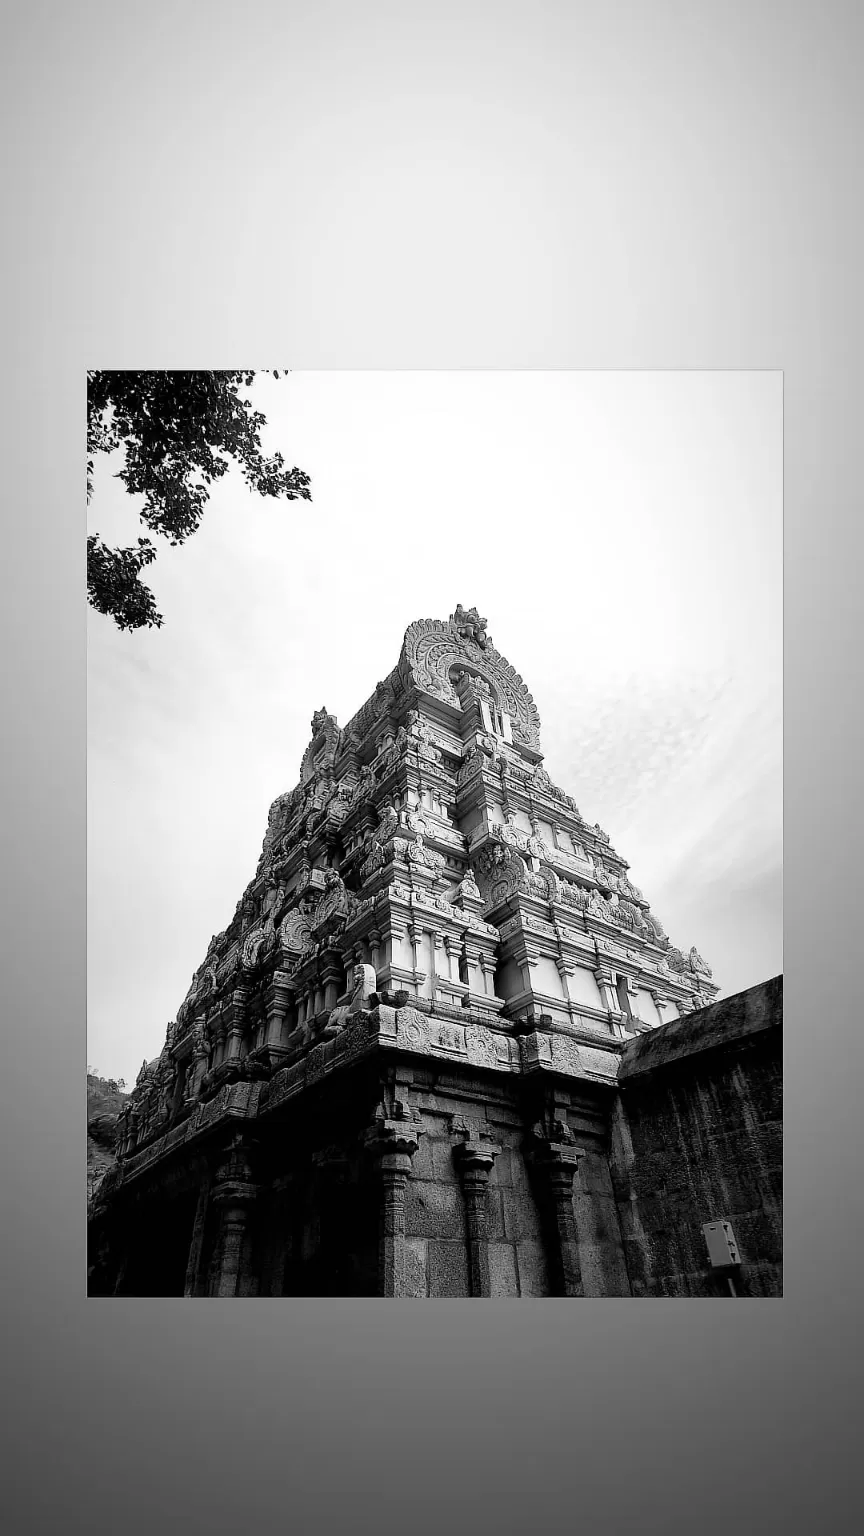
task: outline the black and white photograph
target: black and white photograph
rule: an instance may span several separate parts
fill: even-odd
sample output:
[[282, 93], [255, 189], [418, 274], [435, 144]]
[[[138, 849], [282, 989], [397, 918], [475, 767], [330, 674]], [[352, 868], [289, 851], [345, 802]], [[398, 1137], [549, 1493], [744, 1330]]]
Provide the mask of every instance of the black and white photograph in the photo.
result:
[[491, 1298], [780, 1296], [782, 1176], [781, 715], [782, 377], [779, 373], [281, 373], [91, 373], [88, 379], [89, 1170], [90, 1294], [107, 1296]]
[[21, 1536], [268, 1532], [500, 1536], [589, 1529], [601, 1536], [787, 1536], [798, 1528], [853, 1531], [860, 1522], [861, 1075], [857, 920], [862, 831], [860, 419], [864, 5], [848, 0], [180, 0], [31, 0], [4, 12], [0, 66], [4, 139], [3, 944], [4, 1527]]

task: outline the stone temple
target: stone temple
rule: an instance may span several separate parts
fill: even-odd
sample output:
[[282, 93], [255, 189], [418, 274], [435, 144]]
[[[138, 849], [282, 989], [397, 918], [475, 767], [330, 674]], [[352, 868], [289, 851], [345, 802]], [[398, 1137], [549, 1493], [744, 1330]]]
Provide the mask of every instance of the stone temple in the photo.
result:
[[[89, 1290], [91, 1295], [488, 1297], [779, 1294], [781, 977], [720, 1004], [710, 970], [696, 950], [675, 948], [604, 831], [590, 823], [543, 769], [538, 712], [526, 685], [488, 637], [485, 618], [459, 605], [448, 621], [419, 620], [406, 631], [397, 665], [344, 729], [324, 708], [314, 714], [297, 786], [272, 804], [258, 868], [224, 931], [213, 937], [157, 1059], [144, 1066], [118, 1125], [116, 1161], [90, 1204]], [[702, 1227], [723, 1220], [733, 1225], [739, 1263], [727, 1274], [711, 1270]]]

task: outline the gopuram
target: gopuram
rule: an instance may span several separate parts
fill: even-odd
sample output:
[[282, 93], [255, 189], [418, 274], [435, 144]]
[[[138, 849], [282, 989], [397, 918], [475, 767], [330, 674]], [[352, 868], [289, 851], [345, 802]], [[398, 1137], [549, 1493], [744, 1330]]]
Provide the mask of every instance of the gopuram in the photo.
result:
[[[315, 712], [297, 786], [272, 804], [258, 867], [225, 930], [213, 937], [157, 1059], [144, 1064], [118, 1126], [115, 1162], [90, 1205], [90, 1295], [484, 1297], [718, 1294], [705, 1253], [701, 1223], [732, 1218], [742, 1248], [743, 1293], [778, 1295], [779, 1150], [777, 1142], [779, 979], [724, 1003], [699, 952], [674, 947], [604, 831], [589, 823], [543, 768], [538, 711], [523, 681], [492, 643], [478, 610], [458, 607], [447, 621], [423, 620], [409, 626], [395, 668], [343, 729], [324, 708]], [[727, 1173], [693, 1162], [711, 1112], [722, 1120], [724, 1157], [738, 1133], [738, 1208], [729, 1210]]]

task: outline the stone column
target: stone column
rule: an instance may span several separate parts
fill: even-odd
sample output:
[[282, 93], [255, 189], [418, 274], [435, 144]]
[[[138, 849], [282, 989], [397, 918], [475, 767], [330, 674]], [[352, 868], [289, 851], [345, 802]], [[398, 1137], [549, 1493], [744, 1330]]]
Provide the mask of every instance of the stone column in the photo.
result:
[[441, 958], [444, 954], [444, 937], [440, 931], [434, 928], [431, 932], [431, 995], [433, 1000], [446, 999], [446, 994], [440, 990], [440, 981], [444, 974], [445, 961]]
[[637, 1023], [643, 1023], [639, 1010], [639, 994], [638, 980], [627, 974], [625, 978], [627, 996], [630, 1018]]
[[184, 1296], [188, 1298], [200, 1293], [201, 1288], [199, 1275], [205, 1226], [209, 1202], [210, 1184], [209, 1176], [204, 1177], [199, 1193], [187, 1266], [184, 1290]]
[[664, 1023], [664, 1014], [663, 1010], [668, 1006], [668, 998], [663, 994], [653, 989], [651, 989], [651, 995], [655, 1005], [660, 1023]]
[[342, 991], [345, 978], [343, 969], [340, 962], [332, 955], [328, 955], [322, 965], [320, 978], [322, 995], [320, 1009], [333, 1009]]
[[288, 973], [284, 971], [274, 971], [272, 978], [268, 1005], [266, 1042], [268, 1046], [281, 1046], [283, 1042], [284, 1024], [291, 1005], [293, 989]]
[[364, 1145], [375, 1158], [381, 1186], [381, 1198], [379, 1236], [379, 1295], [389, 1297], [405, 1296], [405, 1195], [413, 1157], [417, 1150], [422, 1129], [415, 1121], [378, 1120], [367, 1133]]
[[463, 939], [462, 952], [465, 963], [467, 983], [470, 992], [476, 995], [482, 995], [486, 992], [480, 968], [482, 951], [478, 943]]
[[382, 937], [380, 932], [377, 928], [373, 928], [368, 935], [368, 941], [370, 946], [371, 958], [371, 962], [377, 973], [381, 967], [381, 953]]
[[422, 993], [422, 987], [426, 977], [426, 973], [420, 970], [418, 963], [419, 954], [422, 941], [422, 928], [414, 922], [408, 922], [406, 930], [412, 950], [412, 964], [415, 995], [419, 997]]
[[569, 1144], [542, 1139], [535, 1146], [532, 1157], [535, 1166], [545, 1178], [551, 1195], [555, 1218], [562, 1287], [560, 1294], [567, 1296], [583, 1296], [583, 1291], [573, 1199], [573, 1186], [579, 1163], [585, 1150]]
[[488, 1179], [495, 1157], [501, 1148], [487, 1141], [467, 1140], [454, 1146], [454, 1156], [461, 1178], [465, 1200], [468, 1243], [470, 1289], [472, 1297], [489, 1297], [491, 1292], [488, 1251]]
[[239, 985], [232, 994], [232, 1006], [231, 1021], [228, 1033], [228, 1047], [226, 1055], [223, 1059], [229, 1060], [239, 1057], [240, 1053], [245, 1025], [246, 1008], [248, 1000], [248, 988]]
[[620, 1006], [614, 990], [614, 983], [611, 968], [604, 966], [599, 966], [594, 971], [603, 1006], [610, 1012], [620, 1012]]
[[219, 1297], [236, 1296], [252, 1289], [251, 1277], [244, 1273], [244, 1252], [247, 1238], [250, 1207], [257, 1195], [257, 1188], [252, 1179], [248, 1151], [239, 1135], [234, 1141], [217, 1175], [211, 1198], [221, 1209], [221, 1221], [210, 1294]]
[[556, 957], [555, 964], [561, 981], [563, 995], [572, 1016], [574, 1009], [570, 989], [570, 980], [575, 973], [576, 965], [574, 961], [565, 958], [560, 954]]

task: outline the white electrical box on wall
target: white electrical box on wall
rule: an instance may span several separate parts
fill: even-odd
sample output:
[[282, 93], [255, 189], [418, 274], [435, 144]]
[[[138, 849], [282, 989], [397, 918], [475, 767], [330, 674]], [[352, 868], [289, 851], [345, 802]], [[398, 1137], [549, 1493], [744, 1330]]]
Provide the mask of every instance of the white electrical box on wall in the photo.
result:
[[705, 1223], [702, 1228], [708, 1249], [709, 1260], [712, 1267], [726, 1268], [740, 1264], [740, 1256], [732, 1227], [727, 1220]]

